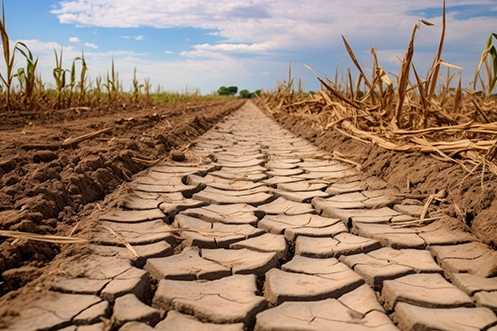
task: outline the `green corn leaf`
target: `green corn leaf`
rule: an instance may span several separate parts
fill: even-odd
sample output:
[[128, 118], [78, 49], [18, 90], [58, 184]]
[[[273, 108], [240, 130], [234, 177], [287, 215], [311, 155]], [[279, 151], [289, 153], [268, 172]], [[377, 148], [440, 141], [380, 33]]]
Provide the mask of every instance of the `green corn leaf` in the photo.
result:
[[18, 72], [13, 76], [19, 77], [23, 77], [25, 73], [24, 68], [20, 68], [16, 71]]
[[491, 94], [493, 90], [494, 90], [497, 83], [497, 49], [494, 47], [496, 46], [492, 46], [489, 52], [490, 56], [492, 57], [493, 67], [493, 75], [489, 88], [489, 94]]

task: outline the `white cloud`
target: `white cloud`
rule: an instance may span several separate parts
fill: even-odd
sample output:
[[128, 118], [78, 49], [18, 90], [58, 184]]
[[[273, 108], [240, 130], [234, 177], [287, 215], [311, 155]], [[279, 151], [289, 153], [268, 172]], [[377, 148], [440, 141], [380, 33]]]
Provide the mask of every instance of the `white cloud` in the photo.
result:
[[97, 49], [98, 49], [98, 45], [94, 44], [95, 43], [85, 42], [84, 45], [86, 48]]
[[77, 37], [73, 37], [75, 36], [69, 38], [69, 42], [75, 44], [80, 43], [81, 40]]
[[[291, 0], [219, 0], [215, 1], [197, 0], [149, 0], [145, 1], [127, 0], [61, 0], [52, 12], [62, 23], [90, 26], [131, 28], [140, 27], [173, 28], [191, 27], [205, 29], [205, 33], [221, 38], [218, 43], [201, 44], [193, 45], [191, 49], [180, 52], [186, 62], [203, 63], [207, 60], [229, 63], [244, 63], [248, 60], [242, 55], [272, 55], [275, 63], [279, 63], [277, 55], [281, 53], [323, 52], [328, 51], [346, 57], [340, 38], [341, 33], [346, 34], [363, 62], [370, 63], [366, 50], [370, 47], [375, 47], [386, 54], [390, 50], [401, 50], [406, 47], [410, 31], [419, 18], [415, 11], [441, 6], [441, 0], [309, 0], [296, 2]], [[495, 30], [495, 17], [475, 17], [463, 20], [457, 18], [456, 13], [449, 11], [449, 19], [446, 60], [472, 70], [487, 34]], [[417, 36], [417, 66], [423, 68], [431, 62], [430, 52], [435, 49], [439, 36], [439, 26], [432, 28], [423, 28]], [[495, 8], [495, 0], [450, 0], [449, 6], [470, 5], [482, 5], [489, 9]], [[391, 57], [383, 60], [393, 68], [398, 67]], [[440, 18], [430, 18], [435, 24], [440, 25]], [[131, 40], [139, 40], [129, 36], [124, 36]]]
[[121, 37], [124, 39], [139, 41], [143, 41], [144, 40], [144, 36], [142, 35], [126, 35]]
[[194, 45], [192, 50], [186, 51], [181, 52], [180, 55], [190, 57], [221, 57], [228, 54], [262, 54], [272, 49], [270, 43], [251, 44], [239, 43], [220, 43], [218, 44], [202, 44]]
[[[132, 0], [67, 0], [60, 3], [52, 12], [58, 16], [60, 22], [103, 27], [136, 27], [140, 26], [163, 27], [191, 27], [213, 29], [228, 42], [251, 43], [259, 43], [273, 41], [274, 45], [297, 46], [295, 42], [303, 42], [301, 46], [323, 42], [323, 36], [335, 36], [341, 32], [364, 37], [386, 33], [390, 35], [404, 31], [413, 23], [415, 18], [407, 13], [420, 9], [438, 7], [442, 1], [424, 0], [332, 0], [312, 0], [297, 2], [290, 0], [253, 0], [248, 2], [244, 0], [219, 0], [215, 2], [202, 0], [177, 1], [161, 0], [151, 0], [139, 2]], [[495, 6], [495, 0], [450, 0], [450, 6], [469, 4]]]
[[176, 52], [168, 50], [165, 50], [164, 53], [168, 55], [172, 55], [177, 53]]
[[[110, 27], [138, 27], [142, 26], [163, 28], [176, 27], [189, 27], [209, 29], [207, 33], [214, 34], [223, 39], [219, 44], [210, 45], [202, 44], [183, 54], [190, 56], [202, 56], [215, 53], [266, 53], [270, 51], [316, 49], [341, 46], [340, 34], [345, 33], [354, 44], [376, 46], [380, 48], [397, 48], [403, 46], [407, 39], [412, 26], [419, 18], [413, 11], [441, 6], [441, 1], [425, 0], [312, 0], [297, 2], [290, 0], [220, 0], [214, 1], [197, 0], [179, 1], [159, 0], [138, 1], [132, 0], [64, 0], [51, 12], [58, 16], [59, 22], [91, 26]], [[479, 47], [487, 34], [495, 29], [495, 17], [482, 17], [465, 20], [456, 20], [452, 14], [449, 27], [448, 43], [456, 44], [464, 41], [466, 46]], [[418, 46], [430, 46], [435, 43], [438, 37], [438, 31], [432, 28], [419, 37]], [[451, 0], [449, 5], [486, 5], [489, 9], [495, 7], [495, 0]], [[124, 36], [131, 40], [143, 36]]]
[[[82, 42], [80, 38], [73, 36], [68, 39], [69, 43], [74, 45], [75, 44], [79, 44]], [[83, 44], [85, 48], [98, 49], [98, 47], [96, 44], [89, 42], [84, 42]], [[35, 42], [37, 42], [36, 40]]]

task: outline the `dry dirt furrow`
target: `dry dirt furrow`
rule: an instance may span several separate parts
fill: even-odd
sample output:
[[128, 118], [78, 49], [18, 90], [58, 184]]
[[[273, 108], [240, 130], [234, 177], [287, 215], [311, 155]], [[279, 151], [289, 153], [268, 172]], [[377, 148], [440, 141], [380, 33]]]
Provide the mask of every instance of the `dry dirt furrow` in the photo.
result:
[[198, 139], [192, 150], [195, 159], [185, 163], [164, 162], [141, 174], [119, 195], [119, 204], [103, 213], [92, 230], [90, 254], [66, 264], [64, 270], [55, 275], [49, 290], [29, 303], [10, 320], [6, 330], [55, 330], [74, 331], [113, 330], [134, 331], [157, 330], [258, 330], [324, 330], [407, 330], [497, 330], [497, 252], [480, 243], [469, 233], [450, 230], [433, 215], [427, 215], [425, 222], [418, 222], [423, 211], [422, 202], [403, 198], [383, 182], [364, 177], [361, 171], [346, 163], [334, 160], [304, 139], [295, 136], [282, 128], [250, 102]]

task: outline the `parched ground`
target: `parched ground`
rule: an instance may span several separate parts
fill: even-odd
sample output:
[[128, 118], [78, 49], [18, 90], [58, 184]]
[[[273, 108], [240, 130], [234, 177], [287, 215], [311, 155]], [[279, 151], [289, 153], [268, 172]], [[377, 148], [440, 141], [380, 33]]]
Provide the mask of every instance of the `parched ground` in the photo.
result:
[[432, 202], [444, 210], [448, 223], [455, 227], [467, 229], [473, 233], [482, 241], [497, 248], [497, 184], [496, 176], [486, 169], [481, 167], [471, 172], [466, 171], [458, 164], [434, 157], [424, 153], [405, 153], [386, 150], [380, 146], [356, 139], [339, 130], [332, 128], [324, 130], [313, 121], [313, 116], [304, 117], [295, 114], [283, 112], [277, 112], [273, 116], [283, 127], [298, 135], [307, 139], [320, 148], [331, 153], [336, 153], [361, 165], [365, 173], [370, 176], [376, 176], [386, 181], [391, 187], [395, 187], [404, 194], [425, 199], [432, 194], [438, 194], [442, 199]]
[[86, 245], [70, 245], [36, 281], [1, 302], [4, 330], [50, 330], [79, 331], [119, 330], [130, 331], [159, 330], [211, 330], [216, 331], [265, 330], [377, 330], [497, 330], [497, 253], [469, 232], [451, 227], [436, 207], [424, 211], [423, 202], [405, 194], [377, 177], [370, 177], [351, 163], [332, 159], [329, 154], [283, 128], [250, 102], [195, 141], [185, 162], [163, 161], [140, 173], [113, 193], [82, 222], [75, 236], [89, 239]]
[[[139, 108], [91, 109], [80, 108], [47, 112], [1, 113], [0, 134], [0, 230], [20, 231], [42, 234], [69, 234], [83, 216], [92, 210], [97, 203], [136, 173], [145, 169], [172, 150], [183, 148], [194, 138], [203, 133], [220, 119], [242, 105], [243, 101], [230, 99], [213, 102], [180, 103], [176, 105]], [[40, 274], [40, 268], [50, 261], [59, 251], [59, 247], [48, 243], [6, 240], [0, 237], [0, 295], [19, 287]], [[70, 140], [96, 132], [100, 134], [78, 143], [70, 143]]]

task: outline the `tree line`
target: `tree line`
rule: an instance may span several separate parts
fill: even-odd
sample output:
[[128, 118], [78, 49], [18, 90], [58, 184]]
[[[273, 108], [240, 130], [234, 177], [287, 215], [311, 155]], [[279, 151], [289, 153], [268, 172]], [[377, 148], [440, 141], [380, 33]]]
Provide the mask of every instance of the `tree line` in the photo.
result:
[[240, 98], [243, 98], [248, 99], [253, 98], [259, 95], [263, 91], [259, 90], [256, 90], [252, 92], [246, 89], [243, 89], [238, 92], [238, 87], [236, 86], [222, 86], [218, 89], [217, 94], [223, 96], [235, 96], [238, 94]]

